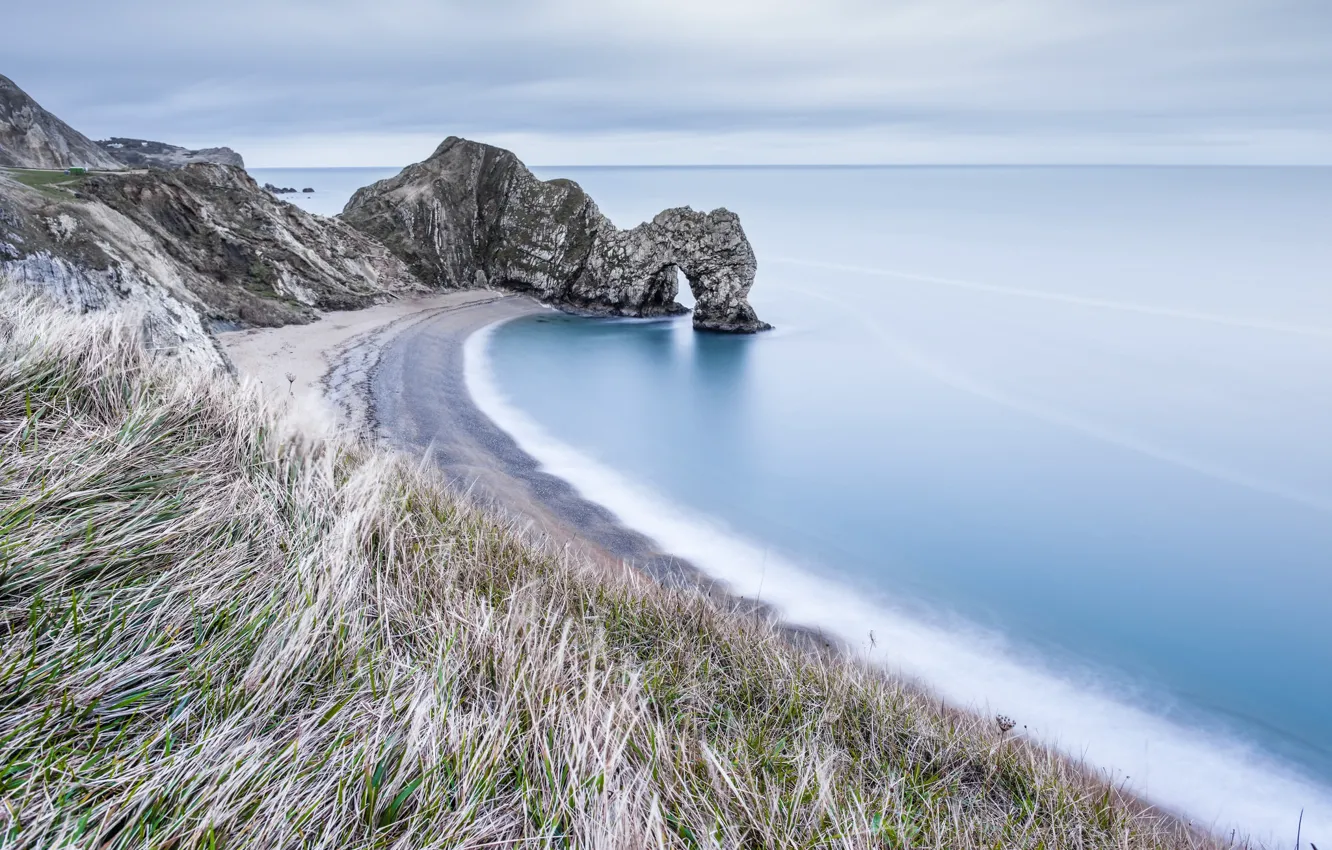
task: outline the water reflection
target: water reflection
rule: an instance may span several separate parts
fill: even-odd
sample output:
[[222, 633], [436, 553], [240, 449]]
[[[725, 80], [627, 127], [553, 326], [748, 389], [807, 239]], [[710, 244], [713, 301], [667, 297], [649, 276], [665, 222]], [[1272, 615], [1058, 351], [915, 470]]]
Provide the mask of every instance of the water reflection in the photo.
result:
[[692, 408], [687, 424], [693, 431], [693, 444], [702, 458], [716, 463], [715, 468], [733, 470], [738, 480], [746, 480], [755, 456], [752, 446], [754, 432], [750, 418], [754, 407], [749, 401], [751, 386], [748, 376], [752, 346], [759, 341], [757, 337], [693, 332], [692, 327], [686, 326], [692, 340], [693, 358], [687, 397]]

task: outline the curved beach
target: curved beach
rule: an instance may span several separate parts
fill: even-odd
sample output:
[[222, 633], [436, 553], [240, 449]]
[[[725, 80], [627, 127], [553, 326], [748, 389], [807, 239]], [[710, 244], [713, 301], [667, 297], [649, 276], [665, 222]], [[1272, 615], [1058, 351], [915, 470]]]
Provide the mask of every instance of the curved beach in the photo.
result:
[[651, 539], [624, 526], [609, 510], [581, 496], [567, 481], [549, 473], [475, 405], [467, 385], [464, 366], [464, 344], [475, 333], [498, 322], [551, 309], [527, 297], [486, 291], [466, 291], [397, 301], [358, 311], [330, 313], [310, 324], [222, 333], [219, 338], [242, 374], [270, 389], [276, 397], [292, 395], [302, 404], [317, 407], [326, 402], [343, 427], [382, 439], [412, 454], [427, 454], [455, 486], [468, 492], [476, 500], [528, 526], [531, 532], [562, 545], [576, 546], [582, 554], [612, 565], [627, 561], [662, 582], [706, 583], [706, 579], [685, 560], [660, 551]]
[[[330, 314], [316, 324], [245, 333], [267, 340], [268, 357], [237, 346], [246, 334], [224, 335], [242, 371], [286, 389], [281, 369], [299, 365], [305, 375], [319, 374], [308, 389], [322, 393], [339, 408], [342, 419], [413, 453], [426, 453], [457, 487], [528, 526], [532, 532], [609, 565], [628, 562], [665, 581], [717, 583], [739, 596], [749, 591], [752, 553], [734, 539], [692, 540], [648, 514], [662, 506], [645, 504], [625, 513], [625, 500], [587, 476], [559, 477], [530, 453], [533, 439], [506, 416], [491, 418], [471, 393], [466, 358], [484, 348], [483, 330], [498, 323], [550, 309], [524, 296], [476, 292], [454, 293], [347, 314]], [[1112, 767], [1117, 781], [1146, 776], [1146, 784], [1130, 783], [1153, 800], [1216, 825], [1262, 821], [1277, 797], [1307, 793], [1300, 782], [1237, 744], [1184, 730], [1084, 683], [1057, 676], [1031, 659], [1016, 659], [978, 633], [958, 633], [883, 610], [791, 565], [765, 556], [766, 587], [761, 596], [791, 622], [840, 626], [833, 637], [852, 642], [872, 626], [881, 649], [866, 656], [896, 673], [921, 678], [948, 701], [988, 711], [1017, 705], [1032, 733], [1103, 768]], [[1151, 758], [1124, 745], [1140, 735], [1153, 740]], [[1249, 803], [1215, 808], [1219, 798]]]

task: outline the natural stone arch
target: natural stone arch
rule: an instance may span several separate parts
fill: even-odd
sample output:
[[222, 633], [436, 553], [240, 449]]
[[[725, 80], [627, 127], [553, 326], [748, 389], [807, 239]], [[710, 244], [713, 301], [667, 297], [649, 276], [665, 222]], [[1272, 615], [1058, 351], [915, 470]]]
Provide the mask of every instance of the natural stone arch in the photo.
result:
[[757, 270], [754, 254], [735, 214], [722, 208], [706, 214], [686, 207], [667, 210], [629, 231], [617, 229], [578, 185], [570, 180], [539, 181], [511, 152], [451, 137], [427, 160], [409, 167], [396, 177], [357, 191], [342, 214], [346, 221], [384, 242], [429, 285], [444, 288], [492, 285], [523, 291], [557, 306], [599, 314], [655, 316], [681, 313], [675, 269], [683, 271], [696, 298], [693, 322], [695, 329], [747, 333], [766, 329], [746, 300]]
[[585, 268], [569, 291], [571, 303], [591, 309], [600, 304], [617, 304], [625, 314], [643, 316], [676, 314], [685, 311], [675, 300], [679, 290], [678, 273], [683, 274], [694, 296], [693, 325], [698, 330], [750, 333], [771, 327], [758, 319], [747, 300], [756, 272], [755, 256], [735, 214], [722, 208], [706, 214], [686, 207], [666, 210], [647, 223], [625, 231], [610, 229], [599, 234]]
[[769, 325], [759, 320], [747, 299], [755, 278], [757, 265], [753, 250], [742, 229], [737, 215], [723, 208], [706, 214], [684, 207], [664, 211], [654, 218], [652, 225], [658, 232], [658, 241], [672, 265], [672, 277], [676, 267], [683, 273], [695, 298], [693, 321], [695, 328], [729, 332], [751, 332], [768, 329]]

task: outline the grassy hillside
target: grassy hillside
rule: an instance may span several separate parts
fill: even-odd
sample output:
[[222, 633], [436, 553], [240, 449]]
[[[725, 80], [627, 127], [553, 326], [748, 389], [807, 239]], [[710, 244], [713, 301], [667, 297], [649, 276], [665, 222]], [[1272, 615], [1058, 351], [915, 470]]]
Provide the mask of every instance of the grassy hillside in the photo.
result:
[[71, 190], [77, 186], [86, 179], [86, 175], [70, 175], [61, 170], [43, 170], [0, 168], [0, 172], [22, 184], [60, 197], [70, 197], [66, 190]]
[[76, 319], [0, 294], [0, 846], [132, 848], [593, 847], [1166, 848], [1210, 846], [1089, 779], [1068, 763], [855, 664], [802, 652], [764, 623], [725, 611], [701, 596], [659, 589], [631, 575], [609, 576], [566, 556], [531, 547], [503, 524], [448, 495], [431, 473], [375, 450], [308, 435], [293, 420], [228, 380], [149, 359], [125, 325], [109, 319]]

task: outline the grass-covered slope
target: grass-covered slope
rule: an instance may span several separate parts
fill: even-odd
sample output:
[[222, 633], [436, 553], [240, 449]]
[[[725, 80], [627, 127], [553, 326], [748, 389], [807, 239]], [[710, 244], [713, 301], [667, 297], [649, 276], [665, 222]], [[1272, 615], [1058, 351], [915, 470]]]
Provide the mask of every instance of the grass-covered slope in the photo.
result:
[[450, 496], [431, 475], [379, 451], [304, 435], [288, 418], [225, 378], [151, 360], [123, 323], [65, 316], [0, 297], [0, 846], [130, 848], [701, 847], [1121, 848], [1202, 846], [1169, 822], [1144, 813], [1063, 761], [851, 662], [804, 653], [767, 625], [723, 610], [700, 595], [661, 590], [629, 575], [615, 577], [527, 544], [501, 523]]

